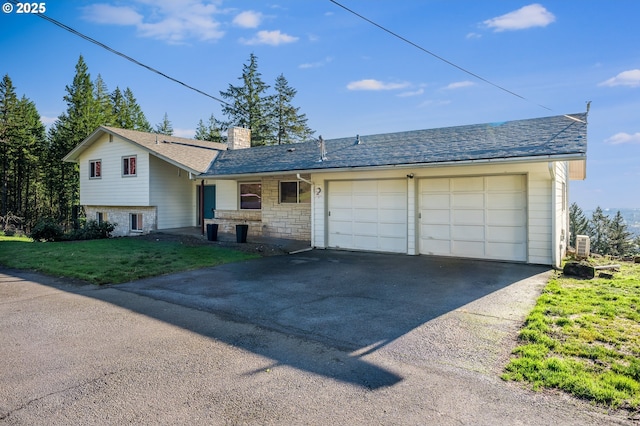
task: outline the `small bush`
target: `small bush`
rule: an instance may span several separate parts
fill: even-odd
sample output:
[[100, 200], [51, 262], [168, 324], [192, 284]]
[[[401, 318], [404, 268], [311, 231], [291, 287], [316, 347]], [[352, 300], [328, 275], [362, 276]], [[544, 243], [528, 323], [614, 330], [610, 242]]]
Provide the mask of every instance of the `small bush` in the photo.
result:
[[33, 228], [31, 232], [30, 237], [35, 241], [58, 241], [62, 240], [64, 235], [62, 227], [52, 218], [44, 218], [39, 221]]
[[83, 224], [81, 228], [73, 230], [67, 237], [68, 240], [84, 240], [103, 239], [110, 238], [111, 234], [114, 230], [116, 225], [106, 221], [99, 223], [94, 220], [90, 220]]

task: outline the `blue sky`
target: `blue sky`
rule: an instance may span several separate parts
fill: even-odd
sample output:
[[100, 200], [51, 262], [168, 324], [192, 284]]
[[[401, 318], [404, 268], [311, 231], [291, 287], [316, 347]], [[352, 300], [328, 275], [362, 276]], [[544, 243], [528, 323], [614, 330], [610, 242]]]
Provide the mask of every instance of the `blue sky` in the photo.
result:
[[[521, 96], [514, 96], [437, 59], [373, 26], [328, 0], [236, 1], [154, 0], [44, 1], [47, 15], [143, 63], [214, 96], [232, 84], [236, 85], [250, 53], [256, 54], [263, 80], [271, 86], [281, 73], [298, 92], [294, 102], [308, 117], [310, 126], [324, 139], [548, 116], [586, 111], [586, 101], [592, 101], [589, 117], [587, 181], [572, 182], [569, 197], [587, 211], [599, 205], [605, 208], [640, 208], [640, 33], [637, 29], [640, 2], [633, 0], [484, 1], [480, 0], [340, 0], [343, 5], [466, 70]], [[219, 103], [127, 61], [36, 16], [17, 13], [16, 7], [9, 13], [0, 13], [0, 73], [10, 76], [19, 93], [33, 100], [47, 125], [65, 110], [65, 86], [71, 83], [79, 55], [83, 55], [93, 78], [100, 74], [110, 89], [130, 87], [152, 126], [160, 122], [166, 112], [178, 136], [192, 137], [199, 119], [207, 120], [211, 113], [222, 120]]]

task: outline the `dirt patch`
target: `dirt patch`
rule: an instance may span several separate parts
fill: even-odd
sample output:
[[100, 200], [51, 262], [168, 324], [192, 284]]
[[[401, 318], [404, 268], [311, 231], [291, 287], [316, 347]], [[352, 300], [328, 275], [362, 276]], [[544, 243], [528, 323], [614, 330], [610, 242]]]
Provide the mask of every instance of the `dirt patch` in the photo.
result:
[[288, 254], [288, 250], [283, 246], [276, 244], [257, 243], [251, 242], [243, 243], [239, 243], [230, 240], [210, 241], [203, 237], [188, 235], [173, 234], [160, 232], [153, 233], [135, 237], [151, 241], [159, 241], [178, 242], [185, 245], [190, 246], [212, 245], [216, 246], [259, 255], [264, 257], [269, 256]]

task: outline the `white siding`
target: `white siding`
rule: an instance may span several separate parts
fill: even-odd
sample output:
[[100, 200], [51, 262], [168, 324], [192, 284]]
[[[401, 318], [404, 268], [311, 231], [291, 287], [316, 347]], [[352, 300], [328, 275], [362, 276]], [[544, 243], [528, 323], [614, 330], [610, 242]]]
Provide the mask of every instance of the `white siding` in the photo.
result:
[[568, 209], [568, 162], [558, 162], [553, 164], [555, 172], [555, 189], [553, 197], [553, 204], [555, 207], [555, 231], [552, 244], [556, 246], [554, 264], [556, 266], [560, 266], [563, 258], [565, 256], [568, 243], [569, 224]]
[[[105, 134], [81, 154], [79, 159], [80, 177], [80, 205], [126, 206], [150, 206], [149, 189], [149, 156], [147, 152], [132, 144], [114, 136], [113, 141], [109, 143], [109, 135]], [[137, 156], [136, 176], [122, 177], [122, 156]], [[93, 160], [101, 160], [102, 177], [98, 179], [89, 179], [89, 163]]]
[[[237, 181], [225, 180], [219, 180], [215, 182], [216, 188], [216, 210], [239, 210], [238, 195], [239, 190]], [[256, 180], [260, 183], [260, 178]]]
[[[425, 168], [412, 168], [378, 171], [319, 173], [312, 174], [311, 179], [315, 183], [316, 192], [312, 211], [314, 224], [312, 245], [321, 248], [328, 248], [327, 231], [327, 211], [326, 207], [327, 195], [327, 182], [333, 180], [384, 179], [400, 178], [410, 180], [406, 175], [414, 174], [413, 181], [427, 177], [452, 177], [515, 174], [525, 175], [527, 184], [526, 192], [527, 220], [527, 263], [552, 265], [553, 261], [551, 248], [552, 244], [551, 226], [552, 222], [551, 178], [547, 162], [535, 163], [478, 165]], [[407, 244], [407, 254], [417, 253], [416, 232], [415, 228], [417, 220], [415, 212], [416, 207], [414, 189], [416, 185], [408, 182], [408, 202], [407, 220], [408, 235]]]
[[151, 155], [149, 159], [150, 169], [150, 204], [157, 207], [157, 229], [166, 229], [191, 226], [196, 226], [197, 215], [196, 208], [196, 190], [195, 183], [189, 179], [189, 173]]

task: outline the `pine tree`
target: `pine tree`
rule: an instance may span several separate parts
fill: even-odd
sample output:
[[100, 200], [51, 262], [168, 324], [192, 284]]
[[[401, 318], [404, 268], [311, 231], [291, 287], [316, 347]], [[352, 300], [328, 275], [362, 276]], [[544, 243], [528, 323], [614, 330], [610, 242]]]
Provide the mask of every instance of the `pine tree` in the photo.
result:
[[589, 222], [588, 230], [590, 238], [590, 248], [593, 252], [604, 255], [609, 253], [609, 237], [610, 221], [608, 216], [604, 215], [603, 210], [598, 206], [592, 215], [592, 217]]
[[285, 144], [306, 141], [314, 132], [307, 125], [308, 120], [305, 114], [299, 114], [299, 108], [294, 107], [291, 102], [297, 93], [295, 89], [289, 86], [287, 81], [282, 73], [276, 80], [275, 89], [275, 109], [274, 114], [277, 124], [277, 144]]
[[222, 140], [220, 129], [217, 125], [218, 123], [213, 114], [211, 114], [208, 121], [208, 125], [205, 125], [201, 118], [198, 124], [195, 135], [195, 139], [200, 140], [204, 140], [214, 142], [221, 142]]
[[163, 121], [157, 124], [155, 129], [155, 133], [167, 135], [169, 135], [169, 136], [173, 134], [173, 129], [167, 113], [165, 113], [163, 119]]
[[609, 239], [609, 254], [616, 256], [620, 256], [630, 253], [632, 246], [632, 235], [629, 231], [620, 211], [618, 211], [614, 218], [610, 222], [608, 233]]
[[234, 86], [230, 84], [228, 90], [220, 92], [221, 97], [229, 101], [231, 105], [224, 105], [221, 112], [229, 118], [225, 123], [226, 127], [235, 126], [251, 128], [251, 146], [275, 144], [276, 140], [273, 116], [273, 96], [266, 94], [269, 86], [264, 83], [258, 70], [257, 57], [252, 53], [249, 58], [249, 62], [243, 66], [243, 73], [239, 79], [244, 83], [240, 86]]
[[576, 203], [572, 203], [569, 210], [570, 228], [570, 246], [575, 247], [577, 235], [585, 235], [587, 232], [589, 221], [584, 214], [582, 210]]

